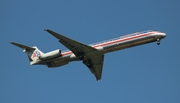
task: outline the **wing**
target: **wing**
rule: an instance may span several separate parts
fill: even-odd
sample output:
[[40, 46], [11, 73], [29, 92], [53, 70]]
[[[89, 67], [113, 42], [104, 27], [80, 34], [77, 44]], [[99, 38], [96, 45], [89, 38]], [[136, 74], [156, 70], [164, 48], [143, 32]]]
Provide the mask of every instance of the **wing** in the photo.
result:
[[95, 76], [97, 80], [100, 80], [101, 79], [103, 64], [104, 59], [104, 55], [101, 54], [92, 56], [86, 56], [88, 57], [86, 58], [81, 58], [87, 54], [91, 52], [96, 51], [98, 50], [94, 48], [85, 44], [79, 42], [64, 36], [53, 31], [48, 29], [46, 29], [44, 30], [48, 32], [52, 35], [58, 39], [59, 39], [60, 44], [61, 43], [75, 54], [78, 58], [83, 60], [83, 62], [90, 70]]
[[104, 59], [104, 55], [102, 55], [98, 56], [91, 57], [87, 60], [84, 60], [83, 62], [95, 76], [97, 80], [100, 80], [102, 76], [103, 65]]
[[92, 47], [79, 42], [64, 36], [53, 31], [48, 29], [45, 29], [45, 31], [49, 32], [51, 34], [58, 39], [59, 39], [60, 44], [61, 43], [75, 54], [76, 56], [77, 57], [81, 59], [83, 59], [82, 56], [82, 55], [86, 55], [84, 54], [94, 51], [96, 51], [96, 49]]

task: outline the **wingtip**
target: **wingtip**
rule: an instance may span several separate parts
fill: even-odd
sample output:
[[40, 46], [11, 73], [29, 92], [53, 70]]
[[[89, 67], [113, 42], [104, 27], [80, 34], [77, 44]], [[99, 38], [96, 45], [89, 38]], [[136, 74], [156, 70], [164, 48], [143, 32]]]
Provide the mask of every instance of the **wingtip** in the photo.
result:
[[97, 77], [96, 76], [96, 80], [99, 81], [102, 79]]
[[49, 33], [53, 31], [52, 30], [45, 28], [44, 31], [49, 32]]
[[95, 80], [100, 81], [102, 79], [97, 79]]
[[10, 44], [14, 44], [13, 45], [17, 43], [14, 42], [10, 42]]
[[45, 27], [44, 31], [48, 31], [47, 27], [46, 29]]

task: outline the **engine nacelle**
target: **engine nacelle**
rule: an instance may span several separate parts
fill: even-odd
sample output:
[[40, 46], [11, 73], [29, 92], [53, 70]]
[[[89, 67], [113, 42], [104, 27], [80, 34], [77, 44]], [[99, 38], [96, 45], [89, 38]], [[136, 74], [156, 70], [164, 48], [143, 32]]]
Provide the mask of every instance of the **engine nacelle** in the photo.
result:
[[40, 60], [46, 60], [56, 58], [61, 56], [61, 50], [57, 49], [59, 50], [56, 50], [46, 53], [39, 57]]
[[70, 62], [51, 62], [47, 64], [48, 68], [52, 68], [62, 66], [68, 64]]

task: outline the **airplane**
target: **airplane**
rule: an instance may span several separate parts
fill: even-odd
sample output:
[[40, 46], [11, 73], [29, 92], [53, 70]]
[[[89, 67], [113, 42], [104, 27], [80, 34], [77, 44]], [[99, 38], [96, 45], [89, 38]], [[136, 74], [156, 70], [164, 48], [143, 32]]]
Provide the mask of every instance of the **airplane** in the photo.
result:
[[130, 34], [116, 38], [88, 45], [84, 44], [80, 42], [67, 37], [63, 35], [53, 31], [49, 29], [43, 29], [46, 31], [56, 38], [57, 38], [59, 42], [69, 49], [69, 50], [64, 51], [58, 50], [60, 49], [56, 50], [46, 53], [44, 53], [41, 51], [35, 46], [32, 47], [21, 44], [15, 42], [11, 42], [11, 44], [12, 44], [23, 49], [23, 50], [27, 55], [29, 59], [30, 63], [30, 65], [46, 65], [48, 68], [52, 68], [62, 66], [68, 64], [69, 62], [76, 61], [82, 61], [83, 64], [86, 65], [96, 78], [96, 81], [101, 80], [103, 67], [104, 55], [105, 54], [111, 52], [128, 48], [145, 44], [153, 42], [157, 42], [157, 45], [160, 45], [160, 41], [167, 36], [166, 35], [166, 34], [162, 32], [155, 30], [151, 30], [140, 32], [138, 32]]

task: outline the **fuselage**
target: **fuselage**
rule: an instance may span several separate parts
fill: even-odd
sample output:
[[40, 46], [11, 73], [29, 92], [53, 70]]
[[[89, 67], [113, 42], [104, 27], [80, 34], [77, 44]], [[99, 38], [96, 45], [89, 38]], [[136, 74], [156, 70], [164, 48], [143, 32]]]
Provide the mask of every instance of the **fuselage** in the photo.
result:
[[[123, 36], [121, 36], [117, 38], [112, 39], [100, 42], [88, 45], [95, 48], [101, 51], [105, 54], [106, 53], [115, 51], [128, 48], [136, 46], [145, 44], [157, 41], [159, 38], [159, 40], [163, 39], [166, 35], [165, 33], [157, 31], [147, 31], [143, 32], [139, 32]], [[66, 52], [62, 52], [62, 56], [68, 56], [75, 55], [70, 51], [64, 51]]]
[[[94, 55], [103, 54], [111, 52], [128, 48], [132, 47], [149, 43], [158, 41], [157, 42], [159, 43], [161, 39], [162, 39], [167, 36], [166, 35], [165, 33], [158, 31], [152, 31], [148, 30], [150, 31], [139, 32], [135, 32], [137, 33], [130, 34], [109, 40], [104, 41], [88, 45], [90, 46], [97, 49], [97, 51], [92, 53], [85, 54], [85, 58], [86, 56], [87, 55]], [[72, 61], [74, 61], [81, 60], [75, 56], [72, 51], [67, 50], [62, 52], [60, 57], [53, 59], [54, 60], [62, 61], [62, 64], [66, 64]], [[45, 62], [49, 62], [52, 60], [48, 60]]]

